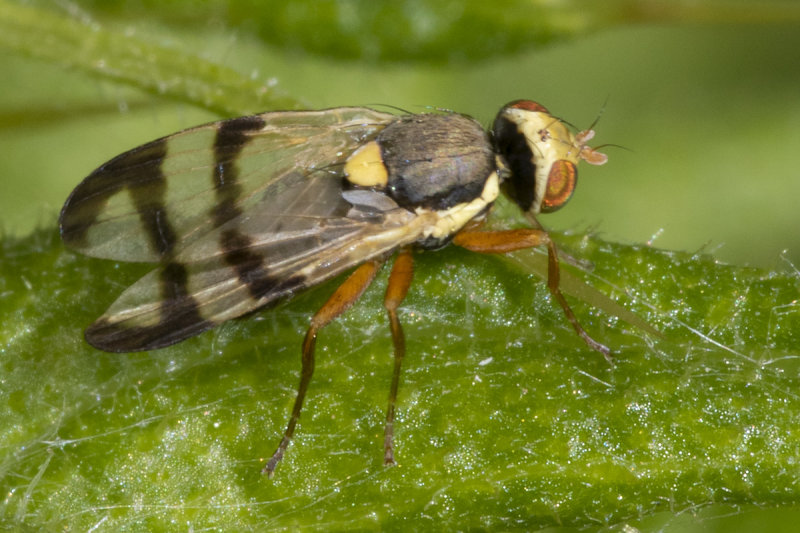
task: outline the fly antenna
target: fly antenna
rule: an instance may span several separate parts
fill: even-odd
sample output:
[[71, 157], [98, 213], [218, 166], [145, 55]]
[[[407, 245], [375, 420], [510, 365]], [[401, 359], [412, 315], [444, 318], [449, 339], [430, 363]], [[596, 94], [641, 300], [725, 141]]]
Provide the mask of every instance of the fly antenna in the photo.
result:
[[587, 130], [593, 130], [605, 111], [610, 96], [608, 94], [601, 107], [596, 116], [596, 117]]
[[625, 146], [613, 143], [604, 143], [606, 144], [599, 145], [594, 147], [595, 150], [610, 147], [620, 148], [629, 152], [634, 152], [633, 150]]
[[580, 149], [580, 157], [588, 163], [594, 165], [601, 165], [607, 162], [608, 156], [596, 150], [600, 148], [614, 145], [606, 144], [592, 148], [586, 144], [595, 136], [594, 128], [599, 121], [604, 112], [610, 96], [607, 96], [600, 109], [596, 117], [589, 128], [579, 132], [575, 135], [575, 139]]

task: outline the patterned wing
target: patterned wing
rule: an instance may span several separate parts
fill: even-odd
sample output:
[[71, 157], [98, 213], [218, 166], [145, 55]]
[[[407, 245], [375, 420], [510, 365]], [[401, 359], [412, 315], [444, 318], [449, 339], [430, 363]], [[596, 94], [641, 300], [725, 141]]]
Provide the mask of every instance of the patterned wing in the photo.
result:
[[102, 317], [86, 330], [86, 339], [94, 346], [109, 351], [136, 351], [170, 345], [334, 276], [366, 260], [387, 254], [399, 246], [418, 240], [429, 220], [401, 208], [380, 192], [343, 192], [342, 164], [355, 148], [376, 135], [395, 116], [359, 108], [341, 108], [318, 112], [270, 113], [215, 123], [190, 129], [131, 150], [99, 168], [77, 187], [62, 210], [60, 225], [65, 243], [89, 255], [123, 260], [160, 262], [160, 266], [127, 289]]
[[337, 108], [329, 110], [267, 113], [221, 121], [185, 130], [151, 142], [117, 156], [90, 174], [72, 193], [63, 207], [60, 218], [61, 235], [67, 245], [87, 255], [126, 261], [158, 262], [175, 255], [198, 239], [248, 210], [259, 201], [267, 189], [279, 190], [282, 179], [299, 171], [313, 177], [326, 174], [315, 170], [342, 162], [354, 148], [374, 136], [396, 116], [364, 108]]
[[[183, 250], [175, 259], [145, 276], [125, 291], [103, 316], [87, 329], [86, 337], [90, 344], [108, 351], [133, 351], [159, 348], [175, 343], [337, 275], [362, 262], [391, 253], [395, 248], [417, 241], [429, 222], [425, 214], [420, 216], [398, 207], [379, 193], [372, 193], [376, 198], [362, 205], [344, 199], [339, 180], [310, 180], [304, 179], [287, 188], [274, 198], [260, 202], [249, 211], [221, 226]], [[279, 213], [272, 210], [276, 204], [283, 206]]]

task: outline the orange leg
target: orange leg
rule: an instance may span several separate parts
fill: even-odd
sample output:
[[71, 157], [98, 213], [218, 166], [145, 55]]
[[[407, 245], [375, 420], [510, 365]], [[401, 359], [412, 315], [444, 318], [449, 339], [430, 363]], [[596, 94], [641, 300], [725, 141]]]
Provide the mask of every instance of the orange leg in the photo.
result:
[[383, 262], [379, 261], [370, 261], [357, 268], [334, 293], [317, 313], [312, 318], [311, 323], [304, 340], [302, 350], [302, 363], [301, 378], [291, 417], [284, 435], [277, 449], [262, 471], [271, 477], [278, 463], [282, 458], [293, 436], [300, 414], [305, 395], [313, 373], [315, 363], [314, 358], [315, 342], [318, 331], [347, 310], [356, 302], [373, 280]]
[[555, 245], [544, 229], [525, 228], [501, 231], [475, 231], [465, 230], [457, 234], [452, 243], [470, 250], [482, 253], [506, 253], [521, 249], [542, 245], [546, 245], [548, 249], [548, 288], [559, 304], [578, 335], [584, 340], [589, 347], [603, 354], [606, 359], [611, 363], [610, 349], [604, 345], [591, 338], [581, 326], [560, 290], [559, 285], [559, 264], [557, 252]]
[[413, 276], [413, 259], [410, 249], [405, 249], [400, 252], [395, 261], [390, 275], [384, 302], [384, 306], [388, 314], [394, 347], [394, 368], [389, 398], [385, 427], [384, 450], [384, 465], [395, 465], [393, 441], [395, 412], [400, 373], [402, 362], [405, 355], [405, 337], [397, 315], [397, 309], [406, 296]]

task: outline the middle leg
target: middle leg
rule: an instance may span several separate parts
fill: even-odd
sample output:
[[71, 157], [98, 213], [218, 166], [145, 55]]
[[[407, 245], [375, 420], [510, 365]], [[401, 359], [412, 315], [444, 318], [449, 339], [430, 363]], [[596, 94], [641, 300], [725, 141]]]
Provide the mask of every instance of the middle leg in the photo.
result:
[[315, 362], [314, 357], [316, 338], [318, 331], [347, 310], [356, 302], [373, 280], [383, 261], [369, 261], [356, 269], [334, 293], [317, 313], [313, 317], [302, 346], [302, 363], [301, 378], [291, 417], [283, 437], [277, 449], [262, 471], [271, 477], [277, 465], [282, 458], [293, 436], [307, 389], [313, 374]]
[[394, 347], [394, 367], [387, 412], [385, 427], [384, 450], [384, 465], [395, 465], [393, 441], [396, 401], [399, 384], [399, 380], [402, 362], [405, 355], [405, 337], [397, 313], [397, 309], [406, 296], [413, 276], [413, 258], [410, 250], [406, 247], [398, 255], [395, 261], [390, 275], [384, 302], [384, 306], [388, 314]]

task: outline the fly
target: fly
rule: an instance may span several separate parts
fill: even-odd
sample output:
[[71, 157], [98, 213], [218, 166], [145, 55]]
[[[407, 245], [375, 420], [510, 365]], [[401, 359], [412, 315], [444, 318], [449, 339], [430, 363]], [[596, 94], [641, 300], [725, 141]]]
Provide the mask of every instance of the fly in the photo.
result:
[[[435, 250], [451, 243], [479, 253], [503, 253], [544, 245], [548, 251], [548, 287], [578, 335], [591, 348], [609, 358], [609, 349], [586, 334], [559, 289], [559, 267], [556, 247], [535, 216], [557, 210], [569, 200], [577, 183], [577, 163], [604, 164], [607, 157], [586, 145], [595, 133], [591, 129], [575, 134], [537, 102], [517, 100], [501, 108], [489, 132], [470, 116], [453, 113], [396, 115], [356, 106], [315, 111], [271, 112], [220, 121], [184, 130], [132, 149], [100, 166], [77, 186], [66, 201], [59, 219], [61, 237], [69, 247], [90, 256], [116, 260], [154, 263], [155, 269], [130, 286], [84, 333], [90, 345], [112, 353], [148, 350], [166, 347], [351, 270], [351, 274], [312, 318], [302, 346], [302, 370], [296, 398], [284, 437], [262, 471], [272, 475], [292, 439], [314, 368], [315, 342], [319, 331], [349, 308], [369, 286], [382, 264], [395, 255], [384, 300], [394, 345], [394, 366], [385, 425], [384, 463], [395, 463], [393, 438], [396, 401], [405, 342], [397, 311], [409, 289], [413, 271], [412, 249]], [[534, 227], [484, 232], [480, 227], [501, 191], [517, 204]]]

